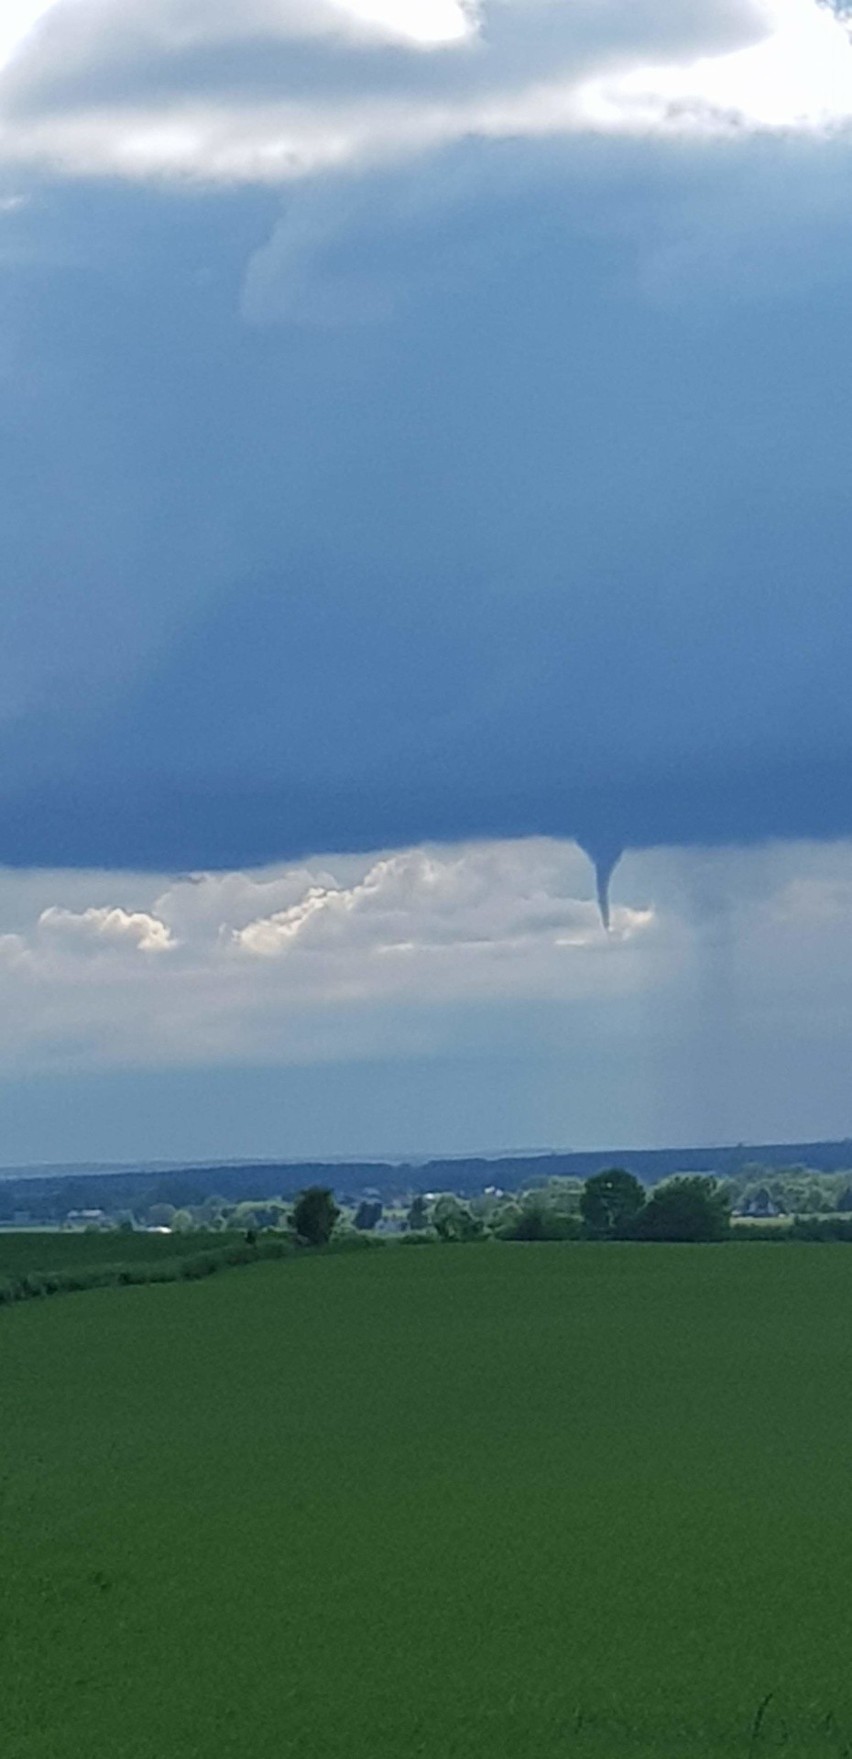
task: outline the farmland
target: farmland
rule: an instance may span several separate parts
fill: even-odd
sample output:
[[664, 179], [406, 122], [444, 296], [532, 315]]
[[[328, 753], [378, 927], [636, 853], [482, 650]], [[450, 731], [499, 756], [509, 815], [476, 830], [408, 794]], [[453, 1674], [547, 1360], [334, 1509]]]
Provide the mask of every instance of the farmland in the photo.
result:
[[152, 1263], [197, 1253], [207, 1247], [220, 1248], [238, 1236], [230, 1233], [205, 1233], [198, 1229], [184, 1233], [126, 1232], [122, 1230], [90, 1231], [53, 1230], [46, 1229], [29, 1231], [0, 1230], [0, 1278], [19, 1276], [31, 1271], [74, 1270], [97, 1265]]
[[713, 1247], [554, 1245], [402, 1249], [256, 1265], [242, 1275], [25, 1303], [0, 1313], [0, 1684], [2, 1759], [72, 1759], [101, 1751], [130, 1759], [495, 1759], [729, 1759], [736, 1754], [838, 1755], [852, 1744], [847, 1606], [852, 1564], [847, 1488], [852, 1440], [852, 1254], [842, 1246], [778, 1248], [760, 1244]]

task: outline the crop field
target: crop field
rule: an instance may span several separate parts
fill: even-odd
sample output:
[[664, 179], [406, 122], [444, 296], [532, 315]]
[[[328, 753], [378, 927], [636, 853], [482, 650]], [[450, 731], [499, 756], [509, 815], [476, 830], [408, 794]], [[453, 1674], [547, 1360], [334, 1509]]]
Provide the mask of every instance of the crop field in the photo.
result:
[[796, 1759], [852, 1753], [849, 1607], [852, 1594], [852, 1252], [846, 1247], [754, 1244], [711, 1247], [489, 1245], [381, 1251], [258, 1265], [239, 1275], [33, 1301], [0, 1313], [0, 1754], [8, 1759], [459, 1759], [754, 1759], [777, 1752]]
[[168, 1234], [118, 1230], [92, 1231], [59, 1230], [7, 1231], [0, 1229], [0, 1276], [19, 1276], [31, 1271], [63, 1270], [118, 1263], [155, 1263], [163, 1259], [195, 1254], [207, 1247], [221, 1247], [239, 1236], [229, 1233], [191, 1231]]

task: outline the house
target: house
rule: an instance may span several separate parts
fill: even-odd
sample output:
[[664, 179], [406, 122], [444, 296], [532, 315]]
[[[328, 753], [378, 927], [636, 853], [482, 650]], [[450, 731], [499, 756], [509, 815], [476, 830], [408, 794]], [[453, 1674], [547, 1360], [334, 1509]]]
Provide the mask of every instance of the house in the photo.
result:
[[103, 1209], [82, 1209], [68, 1211], [63, 1224], [70, 1229], [91, 1228], [109, 1228], [113, 1225], [110, 1218]]
[[767, 1191], [762, 1188], [744, 1202], [736, 1213], [740, 1216], [755, 1219], [774, 1219], [784, 1213], [783, 1207], [775, 1202]]

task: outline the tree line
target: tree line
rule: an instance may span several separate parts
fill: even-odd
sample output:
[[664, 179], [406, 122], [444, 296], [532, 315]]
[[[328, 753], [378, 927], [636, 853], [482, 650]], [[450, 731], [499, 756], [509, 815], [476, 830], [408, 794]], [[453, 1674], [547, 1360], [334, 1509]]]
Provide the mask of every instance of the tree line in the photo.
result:
[[[610, 1167], [587, 1179], [577, 1193], [574, 1181], [550, 1181], [547, 1187], [530, 1190], [516, 1200], [496, 1191], [467, 1203], [452, 1193], [442, 1193], [431, 1199], [419, 1194], [412, 1201], [400, 1241], [463, 1243], [489, 1237], [506, 1241], [569, 1240], [573, 1239], [626, 1240], [714, 1241], [724, 1239], [730, 1230], [730, 1201], [724, 1185], [708, 1176], [678, 1175], [647, 1191], [632, 1172]], [[359, 1231], [344, 1220], [330, 1188], [314, 1186], [303, 1192], [293, 1208], [289, 1225], [298, 1242], [315, 1246], [327, 1245], [342, 1233]], [[361, 1215], [361, 1232], [370, 1233], [375, 1222]]]
[[839, 1185], [814, 1193], [809, 1187], [813, 1177], [826, 1186], [832, 1175], [806, 1175], [796, 1168], [763, 1182], [750, 1176], [737, 1181], [700, 1174], [678, 1173], [648, 1188], [630, 1171], [610, 1166], [584, 1180], [556, 1176], [515, 1194], [492, 1188], [468, 1200], [450, 1192], [414, 1195], [406, 1210], [386, 1213], [379, 1198], [365, 1197], [347, 1212], [337, 1201], [330, 1186], [309, 1185], [294, 1202], [281, 1199], [228, 1205], [215, 1197], [193, 1211], [175, 1211], [164, 1204], [149, 1212], [149, 1219], [177, 1231], [196, 1228], [238, 1230], [252, 1239], [269, 1230], [288, 1235], [298, 1245], [380, 1243], [390, 1231], [403, 1243], [458, 1243], [490, 1238], [503, 1241], [642, 1240], [710, 1242], [727, 1238], [768, 1239], [852, 1239], [852, 1205], [846, 1206]]

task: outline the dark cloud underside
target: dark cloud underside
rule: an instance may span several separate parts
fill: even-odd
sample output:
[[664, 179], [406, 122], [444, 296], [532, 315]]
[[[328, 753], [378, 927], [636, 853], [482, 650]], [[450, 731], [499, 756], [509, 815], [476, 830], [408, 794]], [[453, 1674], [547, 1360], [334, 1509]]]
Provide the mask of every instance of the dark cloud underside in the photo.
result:
[[544, 832], [578, 836], [602, 856], [623, 844], [840, 834], [852, 830], [848, 447], [849, 158], [844, 144], [750, 143], [684, 148], [459, 149], [408, 173], [290, 194], [283, 215], [268, 197], [160, 197], [103, 190], [51, 192], [7, 221], [2, 276], [4, 403], [0, 424], [0, 548], [9, 595], [0, 859], [15, 863], [173, 867], [241, 864], [321, 848], [367, 848], [428, 838]]

